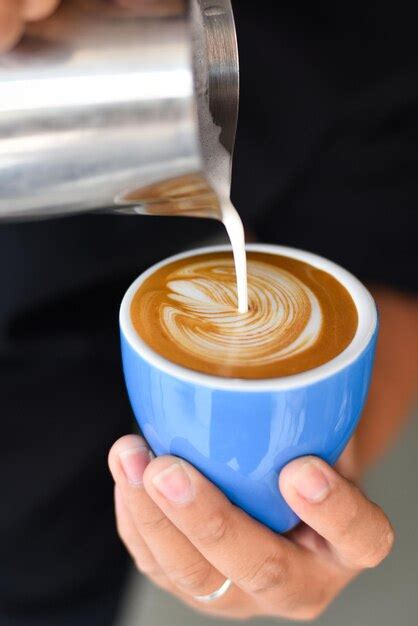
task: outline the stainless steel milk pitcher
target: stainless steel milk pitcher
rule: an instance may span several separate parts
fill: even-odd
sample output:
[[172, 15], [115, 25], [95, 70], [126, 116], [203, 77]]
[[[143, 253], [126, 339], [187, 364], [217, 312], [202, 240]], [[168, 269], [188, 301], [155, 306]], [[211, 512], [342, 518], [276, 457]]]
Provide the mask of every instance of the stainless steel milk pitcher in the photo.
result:
[[0, 219], [44, 216], [110, 208], [114, 210], [137, 213], [198, 215], [217, 217], [219, 209], [218, 196], [229, 193], [231, 160], [235, 134], [238, 102], [238, 59], [233, 16], [229, 0], [156, 0], [151, 14], [149, 1], [145, 15], [139, 0], [137, 9], [124, 9], [102, 0], [64, 0], [54, 16], [44, 22], [30, 25], [24, 38], [14, 50], [0, 57]]

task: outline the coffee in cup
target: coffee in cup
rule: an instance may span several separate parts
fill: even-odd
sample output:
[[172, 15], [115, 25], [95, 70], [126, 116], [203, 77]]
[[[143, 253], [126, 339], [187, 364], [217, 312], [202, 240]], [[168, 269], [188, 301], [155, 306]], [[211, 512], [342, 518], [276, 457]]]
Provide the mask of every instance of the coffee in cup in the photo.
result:
[[358, 318], [356, 306], [347, 289], [332, 275], [300, 259], [265, 252], [251, 251], [247, 253], [248, 301], [248, 312], [238, 313], [236, 279], [233, 257], [229, 251], [222, 251], [188, 256], [161, 266], [144, 280], [133, 297], [130, 310], [133, 327], [144, 342], [157, 353], [172, 362], [192, 370], [221, 377], [248, 379], [265, 379], [294, 375], [320, 366], [336, 357], [350, 344], [357, 330]]

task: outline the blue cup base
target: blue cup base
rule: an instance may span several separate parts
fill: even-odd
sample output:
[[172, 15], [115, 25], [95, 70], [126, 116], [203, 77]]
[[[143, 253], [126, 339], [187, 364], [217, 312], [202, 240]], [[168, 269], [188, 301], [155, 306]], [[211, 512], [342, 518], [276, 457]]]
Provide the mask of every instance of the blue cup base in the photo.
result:
[[126, 383], [132, 407], [142, 432], [155, 453], [176, 455], [190, 462], [224, 492], [230, 500], [253, 517], [277, 532], [286, 532], [300, 521], [283, 499], [278, 488], [278, 474], [287, 463], [300, 456], [317, 455], [333, 465], [350, 439], [359, 419], [366, 397], [374, 353], [376, 336], [372, 339], [363, 354], [347, 368], [313, 385], [289, 390], [251, 393], [214, 389], [181, 380], [155, 368], [139, 356], [122, 334], [122, 351]]

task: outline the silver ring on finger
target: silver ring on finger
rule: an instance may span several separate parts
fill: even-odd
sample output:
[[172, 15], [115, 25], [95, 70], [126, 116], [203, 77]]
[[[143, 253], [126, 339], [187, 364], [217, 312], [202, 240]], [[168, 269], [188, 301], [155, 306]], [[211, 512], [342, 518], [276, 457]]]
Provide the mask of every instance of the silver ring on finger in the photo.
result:
[[194, 595], [193, 598], [198, 601], [204, 603], [209, 603], [220, 598], [227, 593], [232, 584], [232, 582], [228, 577], [224, 582], [218, 589], [211, 593], [206, 595]]

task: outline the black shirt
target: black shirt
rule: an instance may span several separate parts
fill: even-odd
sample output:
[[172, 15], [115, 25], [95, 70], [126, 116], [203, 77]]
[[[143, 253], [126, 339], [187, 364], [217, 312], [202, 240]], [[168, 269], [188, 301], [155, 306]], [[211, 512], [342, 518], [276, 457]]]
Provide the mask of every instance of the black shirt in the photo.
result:
[[234, 198], [244, 216], [251, 214], [257, 234], [263, 240], [288, 244], [320, 253], [344, 265], [363, 280], [383, 283], [400, 288], [417, 289], [418, 131], [418, 44], [411, 5], [382, 2], [285, 2], [235, 2], [240, 50], [241, 82], [240, 120], [235, 161]]

